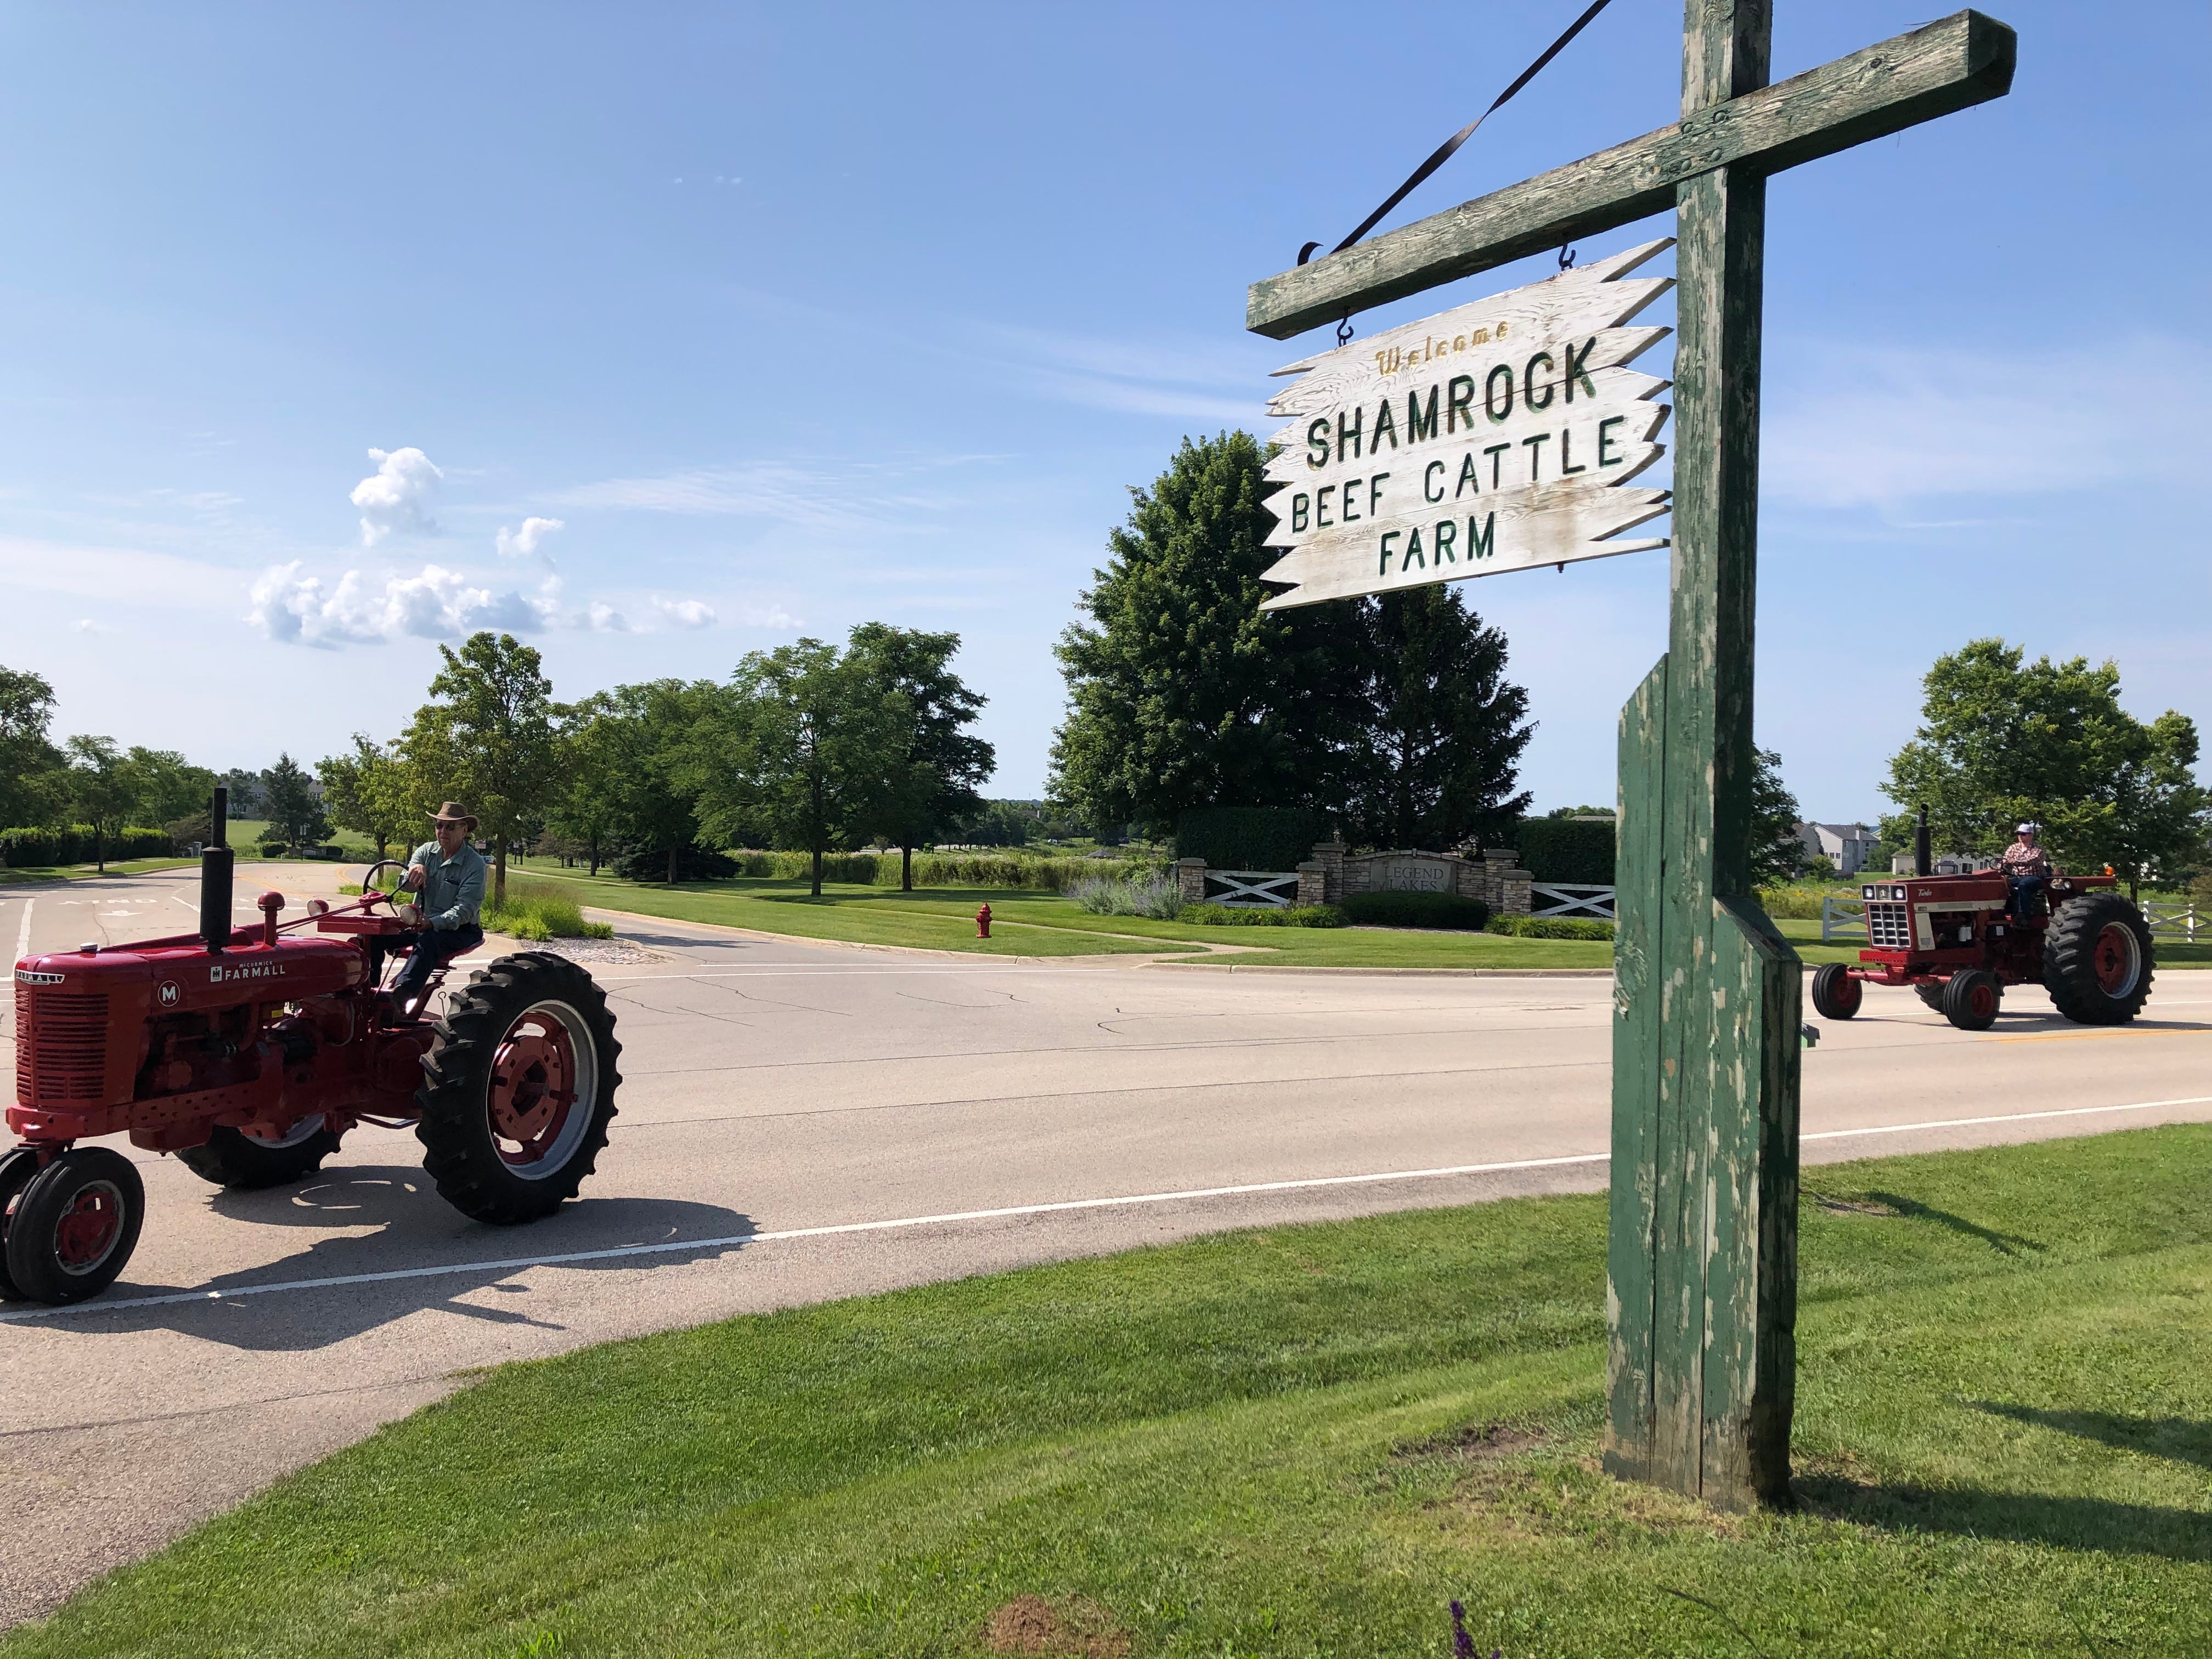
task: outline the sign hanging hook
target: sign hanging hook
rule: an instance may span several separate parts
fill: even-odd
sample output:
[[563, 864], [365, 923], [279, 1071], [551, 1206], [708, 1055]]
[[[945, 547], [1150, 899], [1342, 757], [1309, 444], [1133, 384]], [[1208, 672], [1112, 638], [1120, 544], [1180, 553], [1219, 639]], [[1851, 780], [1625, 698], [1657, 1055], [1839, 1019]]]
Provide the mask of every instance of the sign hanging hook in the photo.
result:
[[1337, 327], [1336, 335], [1337, 344], [1340, 347], [1347, 343], [1352, 338], [1354, 331], [1350, 322], [1351, 312], [1347, 311]]
[[1558, 267], [1563, 272], [1574, 268], [1576, 258], [1576, 251], [1571, 244], [1563, 244], [1558, 256]]

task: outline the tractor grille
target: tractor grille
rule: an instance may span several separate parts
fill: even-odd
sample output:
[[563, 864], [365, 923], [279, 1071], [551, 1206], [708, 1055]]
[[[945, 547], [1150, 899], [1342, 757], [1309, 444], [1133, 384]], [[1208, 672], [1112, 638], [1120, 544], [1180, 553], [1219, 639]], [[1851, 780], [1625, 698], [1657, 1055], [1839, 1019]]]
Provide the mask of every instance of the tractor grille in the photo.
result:
[[1904, 902], [1869, 901], [1864, 907], [1869, 943], [1872, 947], [1881, 949], [1911, 949], [1912, 945], [1909, 919], [1909, 906]]
[[108, 997], [104, 994], [65, 994], [17, 984], [16, 992], [17, 1100], [26, 1104], [100, 1101], [104, 1095]]

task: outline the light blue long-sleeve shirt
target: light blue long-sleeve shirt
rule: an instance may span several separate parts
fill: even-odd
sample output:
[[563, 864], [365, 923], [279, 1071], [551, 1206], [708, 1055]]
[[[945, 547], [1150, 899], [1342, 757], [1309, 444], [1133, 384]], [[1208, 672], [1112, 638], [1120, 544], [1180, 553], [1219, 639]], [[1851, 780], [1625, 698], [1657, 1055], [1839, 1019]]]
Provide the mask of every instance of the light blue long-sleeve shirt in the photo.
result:
[[434, 839], [415, 850], [409, 860], [410, 867], [421, 867], [424, 872], [423, 884], [416, 898], [431, 929], [447, 932], [465, 926], [480, 923], [481, 908], [486, 889], [487, 866], [482, 855], [465, 839], [457, 852], [448, 859]]

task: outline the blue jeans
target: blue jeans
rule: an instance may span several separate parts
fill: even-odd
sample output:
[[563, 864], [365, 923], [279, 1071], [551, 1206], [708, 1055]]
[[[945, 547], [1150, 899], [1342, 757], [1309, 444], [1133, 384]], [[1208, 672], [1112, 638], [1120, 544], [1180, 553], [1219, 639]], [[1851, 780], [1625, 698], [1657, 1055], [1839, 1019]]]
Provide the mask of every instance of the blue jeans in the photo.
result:
[[413, 951], [391, 987], [396, 1001], [410, 1001], [426, 987], [434, 969], [483, 943], [484, 935], [480, 926], [469, 924], [450, 930], [424, 930], [413, 935]]
[[2010, 897], [2008, 913], [2024, 924], [2041, 914], [2041, 892], [2046, 879], [2039, 877], [2009, 878]]

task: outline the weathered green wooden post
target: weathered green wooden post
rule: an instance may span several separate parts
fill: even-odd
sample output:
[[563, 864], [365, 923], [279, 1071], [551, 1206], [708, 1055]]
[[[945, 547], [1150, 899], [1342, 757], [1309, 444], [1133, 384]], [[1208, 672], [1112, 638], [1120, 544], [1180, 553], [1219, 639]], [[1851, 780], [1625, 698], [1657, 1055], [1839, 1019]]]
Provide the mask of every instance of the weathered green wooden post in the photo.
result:
[[[1247, 327], [1278, 338], [1672, 208], [1679, 226], [1670, 648], [1622, 712], [1609, 1294], [1608, 1468], [1734, 1506], [1787, 1500], [1794, 1370], [1800, 964], [1759, 909], [1749, 886], [1760, 314], [1765, 190], [1771, 173], [2006, 94], [2014, 67], [2014, 31], [1968, 10], [1768, 87], [1771, 0], [1686, 0], [1681, 122], [1251, 285]], [[1313, 416], [1314, 477], [1309, 522], [1299, 495], [1282, 533], [1291, 550], [1268, 578], [1299, 585], [1268, 602], [1279, 606], [1626, 550], [1604, 540], [1634, 517], [1577, 526], [1565, 507], [1548, 533], [1534, 465], [1517, 548], [1492, 565], [1445, 564], [1436, 523], [1427, 524], [1436, 562], [1413, 566], [1425, 493], [1384, 505], [1382, 479], [1429, 477], [1430, 455], [1450, 451], [1455, 422], [1407, 409], [1404, 452], [1394, 424], [1389, 473], [1344, 447], [1363, 413], [1335, 406], [1398, 371], [1398, 355], [1354, 373], [1340, 350], [1293, 367], [1315, 390], [1278, 400], [1279, 411]], [[1422, 324], [1385, 336], [1421, 358], [1492, 338]], [[1322, 507], [1349, 469], [1363, 471], [1365, 519], [1332, 525]], [[1528, 299], [1534, 288], [1461, 309], [1461, 316]], [[1551, 356], [1539, 351], [1522, 371], [1524, 394]], [[1335, 471], [1322, 432], [1335, 410]], [[1565, 471], [1566, 434], [1553, 450]]]
[[[1787, 1498], [1793, 1393], [1800, 965], [1753, 899], [1749, 880], [1760, 325], [1765, 173], [1735, 164], [1701, 173], [1678, 185], [1676, 431], [1669, 650], [1622, 712], [1620, 780], [1621, 823], [1609, 1279], [1609, 1468], [1735, 1506]], [[1766, 84], [1771, 17], [1767, 0], [1687, 0], [1683, 78], [1684, 118]]]

